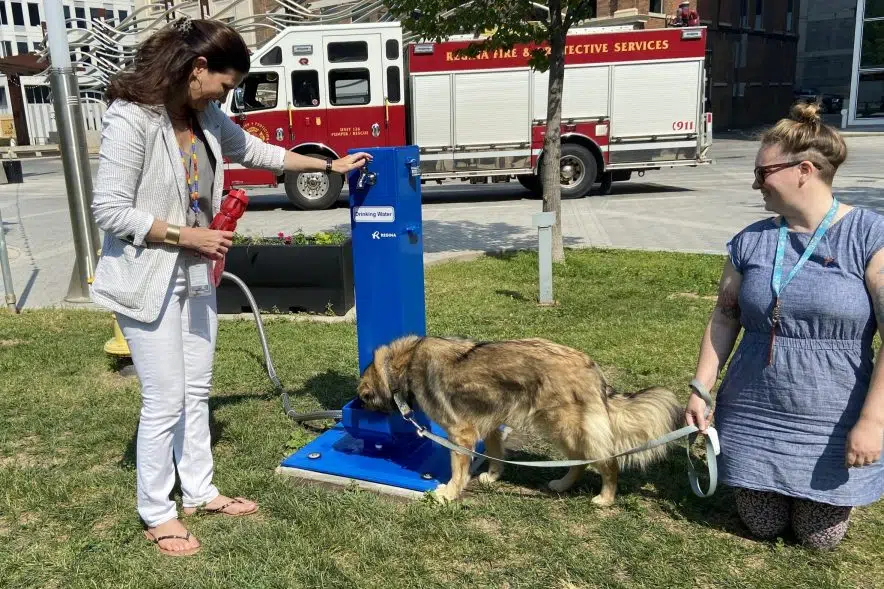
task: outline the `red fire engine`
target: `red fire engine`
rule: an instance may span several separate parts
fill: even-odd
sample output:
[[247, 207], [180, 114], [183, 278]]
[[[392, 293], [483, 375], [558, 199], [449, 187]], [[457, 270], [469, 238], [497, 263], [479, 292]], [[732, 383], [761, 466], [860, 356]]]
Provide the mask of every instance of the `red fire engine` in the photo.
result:
[[[223, 107], [247, 132], [296, 152], [323, 158], [344, 156], [348, 149], [412, 144], [420, 147], [422, 180], [468, 179], [475, 182], [518, 180], [527, 188], [539, 194], [547, 107], [548, 75], [528, 68], [529, 47], [486, 52], [468, 59], [455, 51], [470, 44], [471, 38], [457, 38], [439, 43], [409, 43], [403, 48], [400, 23], [291, 26], [254, 53], [251, 71]], [[606, 31], [592, 28], [576, 30], [568, 36], [562, 112], [561, 186], [563, 198], [585, 196], [597, 181], [605, 192], [613, 181], [627, 180], [633, 171], [705, 164], [712, 138], [711, 113], [704, 112], [706, 29], [700, 26], [652, 30]], [[289, 199], [300, 209], [327, 209], [339, 198], [345, 178], [337, 174], [293, 173], [280, 178], [267, 171], [251, 170], [226, 162], [226, 187], [284, 185]]]

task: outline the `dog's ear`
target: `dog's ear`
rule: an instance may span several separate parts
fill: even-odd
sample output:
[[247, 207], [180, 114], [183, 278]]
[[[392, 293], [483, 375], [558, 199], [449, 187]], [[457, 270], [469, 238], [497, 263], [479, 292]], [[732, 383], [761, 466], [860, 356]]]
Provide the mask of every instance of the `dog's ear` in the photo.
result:
[[388, 399], [392, 398], [392, 392], [389, 380], [389, 368], [388, 364], [390, 353], [390, 348], [386, 345], [378, 347], [374, 352], [373, 359], [373, 364], [377, 382], [373, 383], [376, 392], [384, 398]]

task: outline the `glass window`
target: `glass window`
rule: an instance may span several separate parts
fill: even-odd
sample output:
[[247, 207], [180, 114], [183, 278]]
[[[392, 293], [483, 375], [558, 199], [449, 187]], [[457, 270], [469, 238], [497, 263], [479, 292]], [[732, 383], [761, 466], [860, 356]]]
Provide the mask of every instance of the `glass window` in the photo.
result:
[[87, 28], [85, 20], [85, 7], [75, 7], [75, 17], [77, 20], [77, 28]]
[[5, 87], [0, 87], [0, 109], [6, 111], [9, 106], [7, 98], [6, 89]]
[[3, 41], [4, 54], [5, 58], [13, 55], [12, 45], [10, 41]]
[[331, 104], [340, 106], [347, 105], [362, 105], [369, 104], [371, 99], [370, 95], [369, 70], [362, 68], [357, 69], [340, 69], [329, 71], [329, 97]]
[[785, 29], [787, 32], [791, 32], [793, 29], [794, 0], [787, 0], [786, 18]]
[[329, 43], [327, 49], [328, 57], [328, 61], [332, 63], [355, 62], [367, 61], [368, 57], [368, 44], [364, 41], [355, 41], [351, 42], [333, 42]]
[[14, 25], [20, 26], [24, 26], [24, 20], [22, 4], [18, 2], [13, 2], [11, 6], [12, 10], [13, 20]]
[[64, 5], [66, 6], [63, 6], [64, 17], [66, 22], [66, 28], [72, 28], [72, 26], [70, 22], [68, 22], [71, 17], [70, 8], [71, 7]]
[[[242, 112], [247, 112], [275, 108], [278, 100], [279, 78], [275, 72], [257, 72], [249, 74], [240, 86], [244, 91], [243, 99], [244, 105]], [[236, 108], [234, 104], [233, 111], [240, 112]]]
[[28, 3], [28, 9], [30, 25], [33, 26], [40, 26], [40, 19], [39, 8], [36, 3]]
[[299, 107], [316, 107], [320, 105], [319, 86], [319, 75], [317, 71], [313, 70], [306, 70], [292, 72], [292, 93], [294, 106]]
[[884, 68], [884, 21], [865, 21], [863, 25], [861, 57], [861, 68]]
[[7, 25], [8, 23], [8, 18], [6, 8], [6, 2], [0, 2], [0, 24]]
[[649, 0], [649, 7], [648, 11], [651, 13], [662, 13], [662, 0]]
[[18, 41], [16, 44], [17, 48], [17, 54], [21, 55], [29, 53], [28, 44], [27, 42]]
[[856, 118], [877, 118], [884, 117], [884, 72], [871, 72], [869, 73], [860, 73], [858, 83], [856, 105]]
[[280, 65], [282, 62], [282, 53], [281, 48], [277, 46], [265, 55], [261, 57], [260, 62], [263, 65]]
[[395, 60], [399, 58], [399, 44], [397, 40], [393, 39], [386, 40], [385, 48], [386, 58], [389, 60]]
[[389, 66], [386, 71], [387, 79], [387, 99], [392, 103], [397, 103], [401, 101], [400, 78], [400, 71], [398, 66]]
[[119, 22], [121, 22], [125, 20], [128, 16], [128, 11], [124, 10], [118, 10], [118, 14]]
[[864, 18], [875, 18], [884, 17], [884, 0], [865, 0], [865, 7]]

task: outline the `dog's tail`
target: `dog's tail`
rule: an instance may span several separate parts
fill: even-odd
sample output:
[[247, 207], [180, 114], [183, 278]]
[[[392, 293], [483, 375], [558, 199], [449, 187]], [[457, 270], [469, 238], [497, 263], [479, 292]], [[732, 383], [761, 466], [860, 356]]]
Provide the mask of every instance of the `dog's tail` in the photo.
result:
[[[620, 453], [648, 442], [676, 429], [681, 425], [682, 408], [672, 391], [658, 387], [653, 387], [630, 394], [611, 393], [608, 397], [608, 408], [614, 440], [615, 453]], [[665, 457], [669, 450], [669, 444], [629, 455], [618, 459], [621, 468], [635, 468], [642, 469]]]

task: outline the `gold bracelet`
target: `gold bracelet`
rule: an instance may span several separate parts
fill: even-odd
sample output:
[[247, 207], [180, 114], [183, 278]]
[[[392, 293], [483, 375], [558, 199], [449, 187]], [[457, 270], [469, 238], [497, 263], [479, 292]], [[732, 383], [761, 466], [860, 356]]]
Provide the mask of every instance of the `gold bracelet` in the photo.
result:
[[163, 242], [170, 245], [178, 245], [180, 240], [180, 228], [179, 226], [168, 224], [166, 232]]

